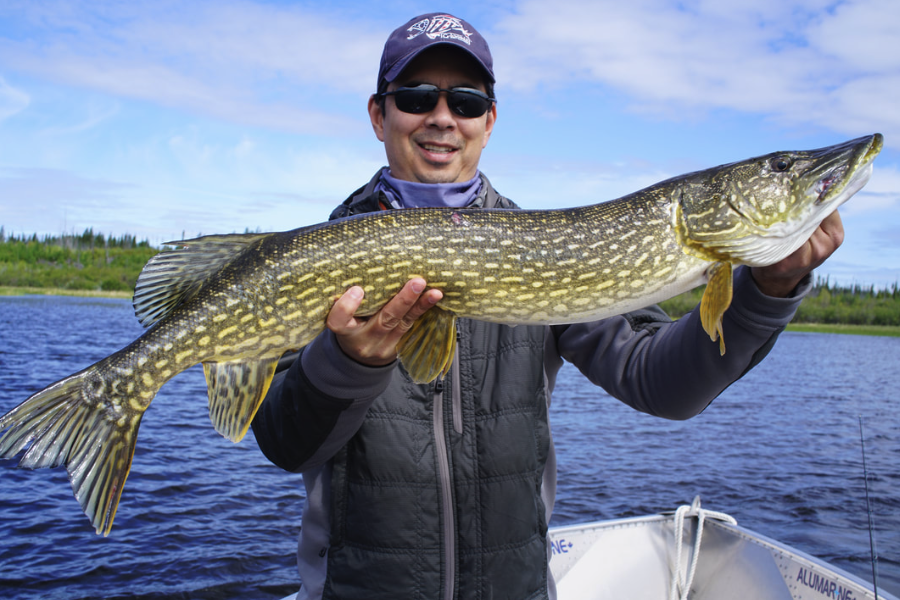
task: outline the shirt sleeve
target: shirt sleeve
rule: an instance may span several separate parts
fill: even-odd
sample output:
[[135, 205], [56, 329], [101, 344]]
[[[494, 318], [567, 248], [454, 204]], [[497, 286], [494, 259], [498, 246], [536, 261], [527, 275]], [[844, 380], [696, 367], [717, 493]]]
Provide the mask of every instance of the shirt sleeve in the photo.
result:
[[573, 364], [595, 384], [604, 388], [610, 395], [643, 412], [671, 419], [687, 419], [701, 412], [712, 400], [764, 358], [793, 316], [802, 299], [811, 287], [811, 276], [807, 277], [789, 298], [775, 298], [764, 295], [752, 279], [749, 268], [741, 267], [735, 273], [733, 301], [722, 320], [726, 353], [720, 356], [719, 341], [713, 342], [700, 324], [699, 307], [674, 323], [659, 309], [650, 309], [589, 323], [554, 328], [560, 355]]
[[252, 423], [255, 438], [262, 452], [271, 462], [288, 471], [301, 472], [321, 465], [334, 455], [359, 429], [372, 402], [387, 386], [396, 368], [396, 363], [382, 367], [371, 367], [357, 362], [350, 358], [340, 349], [332, 332], [326, 330], [300, 352], [282, 359], [282, 370], [277, 372], [268, 392]]

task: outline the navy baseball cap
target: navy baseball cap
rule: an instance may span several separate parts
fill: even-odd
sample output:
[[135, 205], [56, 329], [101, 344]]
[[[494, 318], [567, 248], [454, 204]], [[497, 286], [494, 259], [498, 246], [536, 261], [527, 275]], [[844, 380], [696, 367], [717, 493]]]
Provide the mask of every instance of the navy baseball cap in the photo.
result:
[[376, 85], [380, 86], [383, 80], [390, 82], [394, 81], [408, 64], [425, 49], [440, 44], [454, 45], [468, 52], [483, 68], [491, 84], [495, 82], [492, 57], [486, 40], [466, 21], [445, 13], [428, 13], [414, 18], [392, 32], [385, 44]]

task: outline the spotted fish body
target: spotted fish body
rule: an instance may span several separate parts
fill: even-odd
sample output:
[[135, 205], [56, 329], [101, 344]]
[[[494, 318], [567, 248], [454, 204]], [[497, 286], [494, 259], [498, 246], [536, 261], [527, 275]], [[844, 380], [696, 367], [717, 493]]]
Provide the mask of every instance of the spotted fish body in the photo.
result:
[[366, 291], [359, 315], [374, 314], [412, 277], [421, 277], [443, 293], [443, 299], [420, 319], [397, 348], [402, 362], [414, 381], [430, 381], [446, 372], [453, 357], [456, 317], [511, 324], [550, 324], [589, 321], [618, 314], [668, 298], [708, 282], [701, 309], [703, 325], [713, 341], [721, 338], [721, 316], [729, 303], [732, 264], [767, 265], [784, 258], [805, 242], [824, 218], [865, 184], [883, 140], [879, 134], [815, 151], [777, 153], [678, 177], [605, 204], [562, 210], [527, 211], [511, 210], [410, 209], [367, 214], [281, 233], [213, 236], [177, 243], [182, 248], [157, 255], [144, 268], [135, 291], [135, 312], [148, 331], [128, 346], [93, 365], [42, 390], [0, 418], [0, 458], [10, 458], [25, 450], [19, 466], [34, 468], [66, 465], [76, 496], [98, 533], [108, 534], [130, 467], [140, 419], [159, 389], [170, 378], [198, 362], [205, 366], [211, 420], [221, 434], [237, 442], [244, 436], [270, 384], [278, 358], [287, 350], [304, 346], [322, 331], [332, 303], [350, 286], [359, 285]]

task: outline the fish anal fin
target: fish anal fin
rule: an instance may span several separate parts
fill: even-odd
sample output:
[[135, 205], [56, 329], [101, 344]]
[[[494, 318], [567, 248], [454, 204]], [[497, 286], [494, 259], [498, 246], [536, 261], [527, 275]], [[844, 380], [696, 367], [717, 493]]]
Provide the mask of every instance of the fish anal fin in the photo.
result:
[[236, 360], [225, 362], [203, 362], [208, 390], [210, 418], [217, 432], [234, 442], [240, 441], [246, 433], [269, 388], [280, 356]]
[[433, 306], [417, 320], [412, 327], [403, 337], [398, 345], [398, 356], [412, 379], [418, 383], [427, 383], [448, 372], [454, 356], [456, 341], [456, 314]]
[[723, 327], [722, 323], [724, 313], [731, 304], [733, 288], [732, 277], [732, 264], [725, 262], [717, 262], [711, 266], [707, 272], [708, 282], [701, 301], [700, 308], [701, 323], [712, 341], [720, 340], [720, 354], [725, 355], [725, 347]]

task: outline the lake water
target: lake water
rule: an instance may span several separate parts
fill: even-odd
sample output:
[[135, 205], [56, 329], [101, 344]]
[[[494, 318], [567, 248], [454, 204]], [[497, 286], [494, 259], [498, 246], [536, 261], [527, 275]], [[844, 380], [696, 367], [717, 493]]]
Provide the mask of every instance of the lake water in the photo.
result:
[[[794, 546], [871, 581], [871, 566], [858, 416], [862, 415], [881, 589], [900, 594], [900, 338], [785, 333], [765, 362], [730, 388], [701, 415], [687, 422], [670, 422], [637, 413], [605, 395], [569, 367], [561, 373], [551, 414], [559, 458], [560, 487], [553, 525], [670, 511], [700, 494], [705, 508], [731, 513], [741, 525]], [[166, 384], [143, 419], [133, 465], [110, 537], [96, 536], [73, 496], [64, 469], [18, 470], [14, 461], [0, 461], [0, 597], [12, 599], [148, 598], [220, 598], [277, 599], [297, 590], [295, 554], [302, 499], [302, 480], [267, 463], [250, 435], [235, 445], [217, 435], [208, 420], [203, 372], [197, 366]], [[0, 415], [37, 390], [108, 355], [142, 333], [128, 301], [53, 297], [0, 297]]]

